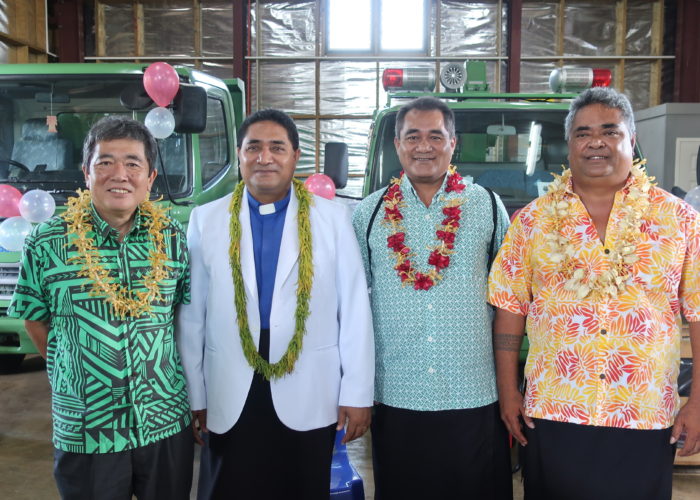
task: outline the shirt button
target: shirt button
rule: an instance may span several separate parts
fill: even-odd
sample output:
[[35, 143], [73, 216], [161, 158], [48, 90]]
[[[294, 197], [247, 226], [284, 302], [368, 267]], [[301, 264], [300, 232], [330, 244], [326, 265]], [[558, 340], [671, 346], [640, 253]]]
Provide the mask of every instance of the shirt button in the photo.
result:
[[428, 342], [433, 342], [434, 340], [435, 339], [431, 336], [428, 336], [427, 338]]
[[601, 375], [599, 376], [601, 380], [605, 380], [606, 376], [604, 373], [603, 374], [599, 374]]
[[433, 305], [432, 304], [428, 304], [427, 307], [427, 309], [431, 310], [433, 309]]
[[600, 333], [603, 335], [606, 335], [607, 334], [607, 330], [605, 329], [601, 329]]
[[609, 254], [610, 252], [611, 251], [607, 248], [605, 248], [604, 251], [605, 254]]
[[428, 373], [432, 374], [435, 373], [436, 370], [434, 368], [430, 367], [428, 370]]
[[428, 213], [426, 216], [425, 214], [425, 219], [426, 221], [430, 221], [431, 219], [430, 215]]

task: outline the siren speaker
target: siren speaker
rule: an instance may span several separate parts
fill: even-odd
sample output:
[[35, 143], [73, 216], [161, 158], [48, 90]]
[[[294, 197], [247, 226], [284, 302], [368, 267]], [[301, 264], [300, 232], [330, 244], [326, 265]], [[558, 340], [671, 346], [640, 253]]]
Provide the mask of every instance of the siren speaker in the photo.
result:
[[440, 81], [445, 88], [450, 91], [457, 91], [464, 86], [467, 76], [464, 65], [454, 62], [445, 65], [441, 70], [440, 75]]

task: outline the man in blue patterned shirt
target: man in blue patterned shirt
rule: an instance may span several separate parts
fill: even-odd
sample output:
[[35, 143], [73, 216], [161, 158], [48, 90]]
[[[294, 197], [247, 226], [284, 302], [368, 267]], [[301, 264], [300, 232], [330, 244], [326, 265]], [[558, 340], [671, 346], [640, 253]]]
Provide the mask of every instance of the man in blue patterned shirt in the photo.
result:
[[121, 116], [110, 116], [95, 123], [85, 140], [83, 169], [88, 190], [69, 200], [66, 212], [38, 225], [25, 242], [20, 275], [8, 314], [25, 320], [26, 331], [46, 361], [52, 396], [54, 474], [61, 497], [65, 500], [131, 499], [133, 494], [140, 500], [188, 500], [192, 476], [194, 442], [185, 379], [173, 336], [174, 305], [189, 302], [190, 274], [185, 236], [179, 223], [166, 215], [162, 209], [147, 200], [155, 176], [156, 142], [143, 124]]
[[507, 433], [499, 417], [491, 335], [491, 313], [486, 301], [488, 266], [508, 227], [508, 216], [499, 198], [477, 185], [465, 182], [450, 164], [456, 143], [454, 114], [441, 100], [424, 96], [403, 106], [397, 114], [394, 144], [403, 170], [401, 178], [393, 180], [388, 189], [374, 192], [359, 204], [352, 218], [371, 288], [376, 350], [375, 403], [372, 429], [376, 498], [451, 498], [510, 499], [512, 495]]

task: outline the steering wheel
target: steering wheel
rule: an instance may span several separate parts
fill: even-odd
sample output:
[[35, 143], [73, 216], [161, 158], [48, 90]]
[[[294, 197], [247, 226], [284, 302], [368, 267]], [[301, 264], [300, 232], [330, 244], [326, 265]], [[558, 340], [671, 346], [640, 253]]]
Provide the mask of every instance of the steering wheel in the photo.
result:
[[[27, 166], [20, 162], [10, 159], [0, 159], [0, 163], [5, 163], [9, 165], [10, 166], [14, 166], [19, 168], [27, 173], [31, 173], [31, 171], [28, 166]], [[0, 169], [0, 173], [1, 172], [5, 169]]]

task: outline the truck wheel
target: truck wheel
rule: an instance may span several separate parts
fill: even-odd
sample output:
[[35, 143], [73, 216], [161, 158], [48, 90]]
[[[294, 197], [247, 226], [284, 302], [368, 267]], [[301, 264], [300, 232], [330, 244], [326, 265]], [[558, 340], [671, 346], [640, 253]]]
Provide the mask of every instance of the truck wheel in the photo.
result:
[[4, 374], [13, 373], [18, 371], [25, 356], [25, 354], [9, 354], [5, 355], [0, 355], [0, 373]]

